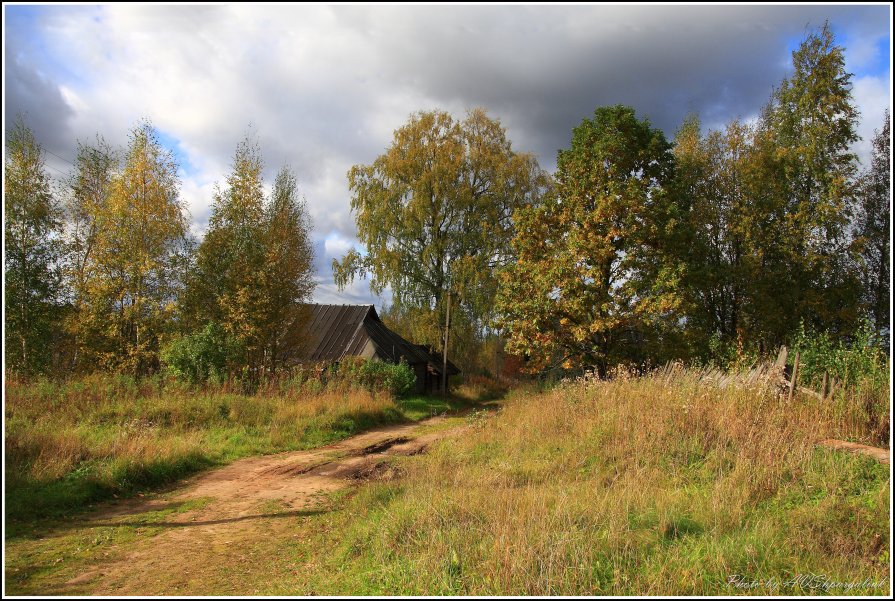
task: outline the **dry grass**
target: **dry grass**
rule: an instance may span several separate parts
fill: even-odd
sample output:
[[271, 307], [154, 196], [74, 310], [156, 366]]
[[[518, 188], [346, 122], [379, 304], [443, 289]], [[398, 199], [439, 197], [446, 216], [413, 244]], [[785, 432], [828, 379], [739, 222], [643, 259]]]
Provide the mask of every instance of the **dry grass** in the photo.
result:
[[317, 446], [374, 425], [404, 419], [390, 394], [354, 390], [309, 392], [297, 387], [249, 396], [230, 391], [226, 386], [197, 392], [159, 380], [136, 381], [128, 377], [97, 375], [70, 382], [41, 381], [30, 383], [8, 381], [6, 385], [6, 441], [7, 517], [38, 517], [72, 509], [102, 498], [164, 484], [192, 472], [243, 456]]
[[[817, 593], [816, 582], [793, 581], [798, 575], [823, 575], [829, 582], [884, 581], [884, 588], [863, 588], [860, 592], [882, 594], [888, 590], [889, 532], [888, 468], [865, 458], [818, 449], [814, 443], [829, 436], [874, 443], [874, 423], [846, 398], [831, 404], [801, 397], [790, 403], [757, 389], [720, 388], [700, 381], [696, 372], [681, 372], [605, 382], [581, 380], [542, 394], [520, 394], [509, 401], [499, 416], [481, 420], [473, 434], [436, 448], [430, 455], [402, 466], [407, 478], [399, 485], [380, 484], [368, 487], [352, 501], [346, 537], [332, 567], [339, 564], [339, 577], [321, 577], [318, 592], [441, 594], [604, 594]], [[761, 584], [743, 591], [727, 583], [734, 578]]]
[[[240, 543], [238, 551], [198, 567], [185, 590], [192, 593], [309, 594], [804, 594], [835, 593], [886, 594], [889, 590], [889, 470], [871, 459], [816, 447], [817, 440], [833, 437], [871, 444], [878, 442], [884, 399], [857, 390], [826, 403], [802, 394], [791, 403], [759, 389], [725, 388], [700, 380], [701, 373], [680, 369], [643, 378], [619, 377], [612, 381], [578, 380], [545, 392], [515, 391], [497, 413], [473, 412], [464, 435], [431, 447], [428, 454], [396, 459], [397, 479], [372, 482], [331, 501], [331, 512], [273, 521]], [[294, 424], [319, 419], [332, 425], [333, 415], [374, 410], [383, 399], [309, 398], [299, 407], [273, 396], [244, 397], [224, 392], [193, 399], [176, 395], [167, 401], [145, 390], [122, 396], [131, 413], [151, 421], [167, 415], [163, 437], [176, 430], [187, 448], [198, 435], [202, 445], [245, 452], [249, 446], [275, 446], [261, 435], [282, 420]], [[14, 565], [35, 590], [58, 576], [52, 570], [28, 576], [43, 559], [43, 538], [14, 538]], [[59, 436], [47, 461], [19, 461], [19, 465], [50, 467], [95, 447], [79, 435]], [[95, 425], [100, 415], [124, 415], [119, 404], [100, 400], [95, 408], [86, 396], [80, 404]], [[196, 419], [213, 420], [215, 413], [251, 433], [237, 445], [231, 427], [193, 428]], [[76, 529], [51, 544], [80, 548], [87, 533]], [[52, 409], [35, 398], [17, 416], [33, 418]], [[136, 436], [133, 449], [120, 438], [121, 452], [139, 454], [151, 441]], [[77, 410], [68, 408], [60, 422], [75, 427]], [[123, 533], [114, 548], [126, 555], [131, 544]]]
[[459, 385], [454, 386], [452, 392], [461, 398], [472, 399], [479, 401], [487, 401], [501, 398], [508, 392], [509, 388], [508, 383], [500, 382], [490, 377], [478, 375], [463, 376]]

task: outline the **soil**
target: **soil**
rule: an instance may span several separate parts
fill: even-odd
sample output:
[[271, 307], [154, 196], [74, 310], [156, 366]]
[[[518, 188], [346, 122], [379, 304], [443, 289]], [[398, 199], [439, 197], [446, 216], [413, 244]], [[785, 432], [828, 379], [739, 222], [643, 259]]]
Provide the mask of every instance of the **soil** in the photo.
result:
[[873, 458], [883, 464], [890, 464], [890, 450], [836, 439], [828, 439], [821, 441], [818, 445], [837, 450], [841, 450], [853, 453], [860, 454]]
[[[449, 418], [437, 416], [415, 423], [382, 427], [318, 449], [247, 458], [188, 480], [169, 493], [149, 500], [127, 499], [105, 506], [75, 526], [79, 528], [131, 525], [143, 528], [161, 527], [162, 532], [143, 541], [114, 559], [80, 573], [66, 582], [61, 594], [167, 594], [191, 591], [196, 583], [193, 576], [211, 564], [247, 561], [246, 554], [239, 550], [249, 548], [258, 537], [283, 535], [274, 524], [285, 518], [307, 516], [326, 512], [329, 494], [367, 480], [393, 477], [394, 470], [389, 457], [419, 454], [435, 441], [460, 434], [467, 426]], [[172, 507], [196, 500], [203, 501], [197, 509], [171, 515], [157, 522], [139, 518], [139, 514]]]

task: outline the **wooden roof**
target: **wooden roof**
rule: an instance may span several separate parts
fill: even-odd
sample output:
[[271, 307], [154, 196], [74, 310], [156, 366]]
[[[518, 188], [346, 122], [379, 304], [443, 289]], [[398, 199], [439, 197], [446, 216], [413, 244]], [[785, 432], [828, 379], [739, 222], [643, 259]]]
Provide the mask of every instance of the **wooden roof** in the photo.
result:
[[[361, 354], [368, 343], [372, 342], [377, 359], [398, 364], [403, 358], [409, 365], [426, 364], [440, 373], [443, 364], [440, 356], [431, 352], [424, 346], [411, 343], [386, 327], [378, 316], [373, 305], [334, 305], [310, 304], [307, 319], [305, 351], [300, 353], [300, 358], [309, 361], [337, 361], [346, 356], [355, 356]], [[449, 361], [448, 374], [459, 374], [459, 369]]]

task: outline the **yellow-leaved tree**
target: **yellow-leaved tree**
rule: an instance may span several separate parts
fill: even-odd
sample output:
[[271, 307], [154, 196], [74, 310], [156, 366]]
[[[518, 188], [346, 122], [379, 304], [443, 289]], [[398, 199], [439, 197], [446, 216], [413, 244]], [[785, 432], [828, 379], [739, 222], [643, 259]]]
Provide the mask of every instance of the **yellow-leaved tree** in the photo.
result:
[[498, 269], [512, 261], [511, 240], [515, 231], [513, 215], [519, 208], [539, 203], [550, 177], [541, 169], [533, 155], [514, 151], [502, 125], [481, 109], [473, 109], [461, 122], [445, 111], [419, 112], [395, 132], [391, 145], [369, 165], [355, 165], [348, 173], [351, 202], [363, 251], [350, 250], [341, 261], [333, 261], [335, 283], [344, 288], [356, 277], [370, 277], [371, 289], [377, 294], [390, 287], [394, 304], [393, 313], [414, 314], [413, 322], [428, 325], [423, 332], [417, 327], [415, 340], [444, 350], [448, 327], [448, 309], [450, 305], [450, 322], [479, 332], [491, 324]]
[[238, 145], [226, 186], [216, 191], [208, 230], [196, 253], [195, 263], [183, 301], [185, 330], [195, 332], [209, 326], [221, 328], [234, 351], [222, 368], [231, 371], [245, 371], [244, 376], [254, 380], [263, 372], [271, 372], [302, 341], [302, 307], [310, 298], [314, 288], [314, 259], [310, 233], [311, 226], [305, 202], [298, 194], [296, 178], [288, 167], [283, 167], [276, 176], [270, 198], [265, 198], [262, 155], [257, 145], [246, 138]]
[[173, 326], [175, 299], [182, 281], [182, 269], [187, 249], [188, 220], [180, 196], [176, 163], [170, 151], [163, 148], [152, 125], [145, 120], [132, 130], [122, 164], [110, 177], [105, 200], [84, 203], [81, 208], [89, 214], [83, 217], [91, 223], [90, 252], [83, 255], [78, 266], [79, 308], [74, 320], [74, 327], [79, 339], [89, 341], [82, 350], [85, 362], [91, 366], [137, 374], [148, 373], [158, 367], [159, 338]]

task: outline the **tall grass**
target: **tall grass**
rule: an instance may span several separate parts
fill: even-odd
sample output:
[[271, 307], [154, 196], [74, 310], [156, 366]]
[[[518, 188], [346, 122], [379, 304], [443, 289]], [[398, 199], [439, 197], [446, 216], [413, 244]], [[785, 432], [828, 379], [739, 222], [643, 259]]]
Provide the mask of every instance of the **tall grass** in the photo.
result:
[[67, 382], [44, 380], [26, 382], [13, 379], [6, 382], [6, 453], [7, 517], [14, 519], [42, 516], [67, 511], [97, 500], [167, 483], [190, 473], [243, 456], [316, 446], [378, 424], [405, 419], [390, 393], [353, 388], [320, 387], [283, 380], [252, 396], [235, 392], [228, 383], [196, 389], [160, 378], [137, 380], [127, 376], [98, 374]]
[[544, 393], [517, 393], [495, 418], [471, 420], [470, 432], [434, 448], [429, 455], [401, 463], [405, 476], [400, 482], [369, 485], [349, 503], [341, 545], [320, 574], [317, 589], [331, 593], [480, 594], [780, 594], [824, 592], [821, 586], [881, 580], [882, 588], [866, 584], [848, 592], [883, 594], [889, 590], [889, 470], [870, 459], [818, 448], [817, 441], [831, 437], [878, 442], [860, 410], [799, 395], [792, 403], [760, 389], [721, 388], [700, 380], [696, 372], [683, 371], [609, 381], [577, 380]]
[[[794, 339], [793, 350], [798, 352], [800, 357], [800, 380], [803, 384], [816, 387], [821, 385], [824, 374], [839, 381], [847, 388], [863, 387], [878, 392], [889, 384], [890, 361], [885, 352], [880, 335], [872, 327], [869, 323], [865, 323], [850, 341], [835, 340], [826, 332], [813, 332], [801, 326]], [[789, 361], [793, 362], [793, 356], [789, 356]]]
[[788, 359], [791, 364], [797, 351], [799, 358], [799, 380], [801, 385], [820, 391], [825, 386], [833, 404], [857, 414], [856, 418], [869, 425], [875, 442], [881, 443], [889, 440], [890, 421], [889, 396], [891, 362], [884, 349], [880, 335], [866, 322], [849, 341], [835, 340], [827, 333], [812, 332], [801, 326], [794, 340], [794, 348]]

